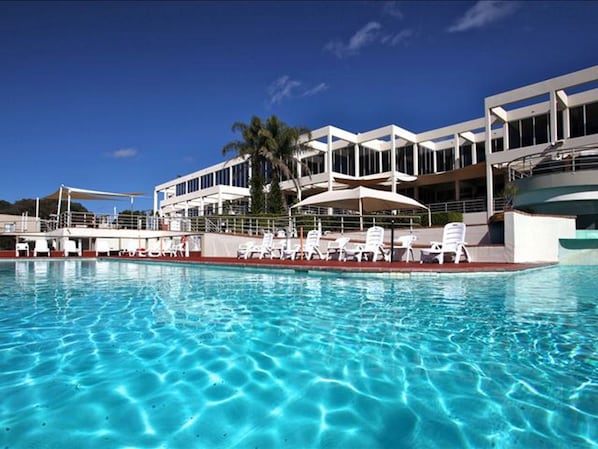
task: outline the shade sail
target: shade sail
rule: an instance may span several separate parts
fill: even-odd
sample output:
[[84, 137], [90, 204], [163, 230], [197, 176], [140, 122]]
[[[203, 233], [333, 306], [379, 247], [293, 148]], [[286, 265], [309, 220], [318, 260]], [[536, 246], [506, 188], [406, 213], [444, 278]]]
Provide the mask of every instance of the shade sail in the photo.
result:
[[143, 193], [117, 193], [85, 189], [63, 186], [61, 186], [57, 191], [43, 198], [46, 199], [62, 199], [65, 195], [70, 196], [71, 199], [88, 200], [110, 200], [114, 199], [138, 197], [143, 196]]
[[361, 186], [351, 189], [345, 189], [328, 191], [308, 197], [292, 207], [311, 206], [329, 207], [359, 211], [363, 213], [375, 212], [389, 210], [410, 209], [415, 208], [428, 209], [426, 206], [411, 198], [403, 195], [388, 191], [382, 191]]

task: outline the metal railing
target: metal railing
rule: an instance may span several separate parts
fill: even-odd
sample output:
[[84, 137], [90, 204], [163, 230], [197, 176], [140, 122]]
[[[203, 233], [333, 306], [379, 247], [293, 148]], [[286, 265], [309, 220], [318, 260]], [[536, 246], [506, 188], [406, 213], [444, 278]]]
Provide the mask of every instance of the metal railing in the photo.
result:
[[594, 145], [592, 146], [582, 147], [570, 149], [562, 149], [556, 148], [515, 159], [508, 164], [508, 171], [509, 181], [514, 181], [532, 176], [550, 174], [565, 172], [575, 172], [585, 170], [598, 170], [598, 146]]
[[[301, 212], [278, 216], [272, 215], [256, 216], [241, 214], [213, 215], [190, 217], [163, 217], [120, 214], [119, 215], [97, 214], [89, 212], [64, 212], [48, 220], [40, 219], [34, 228], [25, 229], [14, 221], [0, 224], [0, 233], [10, 233], [47, 232], [62, 228], [83, 227], [87, 228], [110, 229], [163, 230], [169, 231], [195, 233], [212, 232], [224, 232], [244, 234], [261, 234], [267, 230], [277, 233], [288, 232], [295, 233], [301, 228], [343, 233], [360, 230], [361, 226], [365, 229], [374, 225], [402, 227], [413, 227], [428, 226], [427, 211], [419, 210], [406, 210], [397, 215], [384, 213], [360, 216], [356, 212], [336, 210], [329, 216], [327, 208], [305, 207]], [[483, 212], [487, 210], [485, 197], [478, 199], [429, 204], [431, 212], [449, 212], [454, 211], [464, 213]], [[495, 210], [502, 210], [504, 203], [503, 198], [496, 198], [494, 204]]]

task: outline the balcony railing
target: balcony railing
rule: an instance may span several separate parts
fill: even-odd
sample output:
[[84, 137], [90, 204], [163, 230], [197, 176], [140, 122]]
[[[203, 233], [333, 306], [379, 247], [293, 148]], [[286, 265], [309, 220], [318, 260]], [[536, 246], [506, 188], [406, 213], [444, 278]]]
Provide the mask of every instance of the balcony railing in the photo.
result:
[[532, 176], [568, 172], [575, 172], [585, 170], [598, 170], [598, 146], [594, 145], [592, 146], [569, 149], [564, 149], [556, 148], [538, 153], [522, 157], [512, 161], [508, 165], [508, 169], [509, 181], [514, 181]]

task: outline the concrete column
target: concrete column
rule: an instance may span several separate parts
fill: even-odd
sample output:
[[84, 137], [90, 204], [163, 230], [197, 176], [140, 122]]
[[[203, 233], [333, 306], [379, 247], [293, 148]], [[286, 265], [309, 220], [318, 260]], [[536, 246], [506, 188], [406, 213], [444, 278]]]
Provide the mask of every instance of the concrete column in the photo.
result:
[[493, 181], [492, 166], [490, 162], [491, 149], [492, 143], [492, 131], [491, 127], [492, 119], [492, 114], [489, 108], [486, 107], [485, 113], [486, 127], [486, 146], [485, 150], [486, 158], [486, 175], [487, 197], [487, 212], [488, 218], [494, 214], [494, 202]]
[[391, 161], [390, 165], [391, 171], [391, 188], [392, 192], [396, 192], [396, 187], [397, 183], [396, 176], [396, 138], [393, 130], [391, 136], [391, 148], [390, 153]]

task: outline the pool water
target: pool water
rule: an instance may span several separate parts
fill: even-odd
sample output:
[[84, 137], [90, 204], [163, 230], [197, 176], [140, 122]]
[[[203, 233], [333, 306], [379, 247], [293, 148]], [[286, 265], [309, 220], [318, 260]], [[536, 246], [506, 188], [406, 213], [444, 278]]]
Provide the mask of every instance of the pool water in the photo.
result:
[[598, 289], [598, 267], [556, 267], [515, 274], [397, 278], [167, 264], [85, 260], [0, 262], [0, 448], [365, 448], [596, 448], [598, 436]]

